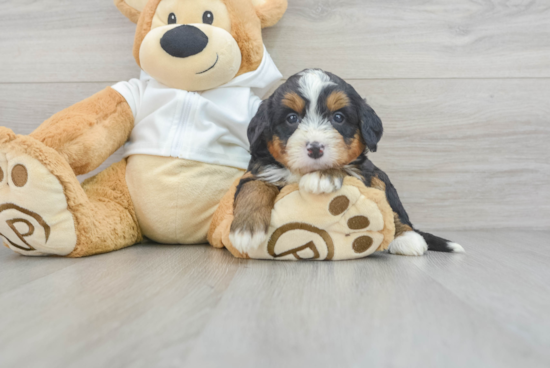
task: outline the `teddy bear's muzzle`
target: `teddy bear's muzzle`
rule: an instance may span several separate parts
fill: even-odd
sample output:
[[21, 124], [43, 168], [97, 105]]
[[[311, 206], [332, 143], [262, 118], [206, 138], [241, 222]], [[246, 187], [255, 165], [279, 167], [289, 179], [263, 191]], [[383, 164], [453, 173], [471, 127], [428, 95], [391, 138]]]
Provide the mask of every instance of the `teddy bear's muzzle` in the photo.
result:
[[239, 69], [242, 58], [238, 44], [231, 34], [222, 28], [197, 23], [193, 24], [179, 25], [173, 24], [152, 29], [144, 39], [140, 47], [140, 56], [141, 68], [153, 78], [168, 87], [189, 91], [203, 91], [215, 88], [228, 82], [235, 77]]
[[181, 25], [166, 32], [160, 41], [161, 47], [165, 51], [171, 56], [179, 58], [184, 58], [198, 54], [204, 50], [208, 44], [208, 38], [206, 34], [197, 27], [190, 25]]

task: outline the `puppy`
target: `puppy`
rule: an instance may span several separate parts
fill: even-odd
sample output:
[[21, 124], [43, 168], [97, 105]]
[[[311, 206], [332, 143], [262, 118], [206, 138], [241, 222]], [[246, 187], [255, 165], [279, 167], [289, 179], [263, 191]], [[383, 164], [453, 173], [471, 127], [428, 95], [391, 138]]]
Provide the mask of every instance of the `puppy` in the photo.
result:
[[234, 219], [230, 233], [230, 239], [234, 247], [243, 253], [255, 248], [266, 240], [275, 198], [282, 187], [290, 183], [299, 183], [300, 189], [313, 193], [331, 193], [341, 188], [345, 176], [353, 176], [363, 181], [365, 185], [385, 190], [388, 201], [394, 213], [396, 228], [395, 240], [389, 245], [389, 251], [394, 254], [417, 256], [423, 254], [428, 250], [447, 252], [464, 252], [459, 244], [414, 229], [394, 187], [385, 173], [374, 165], [367, 157], [367, 152], [375, 152], [383, 133], [383, 126], [380, 118], [352, 86], [333, 74], [317, 69], [308, 69], [291, 77], [273, 93], [271, 97], [263, 102], [248, 129], [248, 136], [251, 146], [251, 159], [247, 173], [239, 183], [234, 202]]

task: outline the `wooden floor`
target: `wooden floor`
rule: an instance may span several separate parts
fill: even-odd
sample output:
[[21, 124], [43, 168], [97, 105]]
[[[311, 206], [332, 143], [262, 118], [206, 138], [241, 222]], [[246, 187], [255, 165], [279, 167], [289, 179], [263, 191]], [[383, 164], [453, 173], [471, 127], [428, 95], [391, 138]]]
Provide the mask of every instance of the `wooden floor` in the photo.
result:
[[438, 233], [464, 244], [467, 254], [430, 253], [422, 257], [403, 257], [380, 253], [366, 259], [346, 262], [298, 263], [236, 260], [228, 252], [204, 246], [179, 246], [141, 245], [114, 253], [85, 259], [25, 258], [0, 248], [0, 367], [365, 367], [550, 367], [550, 263], [549, 231], [471, 231]]

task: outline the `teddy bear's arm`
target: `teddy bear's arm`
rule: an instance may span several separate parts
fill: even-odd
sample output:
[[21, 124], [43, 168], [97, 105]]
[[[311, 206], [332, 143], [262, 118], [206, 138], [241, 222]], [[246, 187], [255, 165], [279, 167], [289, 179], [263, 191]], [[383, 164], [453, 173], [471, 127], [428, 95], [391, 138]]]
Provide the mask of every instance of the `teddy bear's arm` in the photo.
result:
[[104, 161], [127, 141], [134, 125], [134, 118], [131, 108], [122, 95], [113, 89], [109, 87], [102, 91], [54, 115], [38, 127], [30, 136], [59, 152], [69, 163], [76, 175], [81, 175], [89, 172], [101, 165]]

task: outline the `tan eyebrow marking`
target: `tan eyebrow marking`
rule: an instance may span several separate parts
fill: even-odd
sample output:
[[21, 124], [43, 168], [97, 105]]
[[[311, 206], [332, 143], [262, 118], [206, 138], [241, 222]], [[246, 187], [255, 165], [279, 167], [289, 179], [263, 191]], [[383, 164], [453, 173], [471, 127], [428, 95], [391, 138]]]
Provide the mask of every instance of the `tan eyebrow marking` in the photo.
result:
[[283, 143], [278, 136], [274, 136], [272, 140], [273, 141], [268, 142], [268, 149], [271, 154], [275, 159], [277, 161], [281, 163], [286, 166], [288, 166], [288, 161], [286, 149], [285, 145]]
[[364, 152], [365, 148], [359, 133], [356, 133], [349, 144], [346, 144], [343, 139], [343, 138], [334, 145], [334, 151], [336, 155], [337, 162], [339, 166], [343, 166], [348, 164], [352, 162], [360, 156]]
[[348, 96], [343, 92], [341, 91], [334, 91], [328, 96], [327, 101], [327, 106], [329, 110], [333, 112], [343, 108], [349, 105], [350, 103]]
[[293, 92], [289, 92], [284, 95], [283, 101], [282, 99], [282, 104], [292, 109], [298, 113], [302, 114], [304, 110], [305, 106], [305, 102], [297, 93]]

